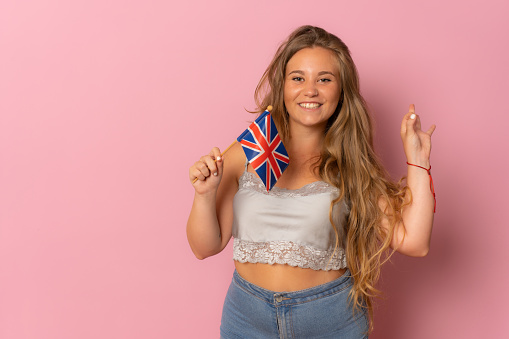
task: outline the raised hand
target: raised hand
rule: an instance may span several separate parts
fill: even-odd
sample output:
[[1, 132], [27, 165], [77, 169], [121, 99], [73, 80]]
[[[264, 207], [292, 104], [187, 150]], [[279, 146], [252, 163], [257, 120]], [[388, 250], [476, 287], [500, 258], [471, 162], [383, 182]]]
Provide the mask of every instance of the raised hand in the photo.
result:
[[189, 170], [189, 178], [197, 194], [202, 194], [215, 193], [216, 192], [222, 177], [223, 171], [223, 159], [220, 150], [216, 147], [214, 147], [209, 154], [201, 157]]
[[409, 112], [404, 117], [401, 126], [401, 136], [405, 153], [409, 163], [429, 168], [430, 164], [429, 160], [431, 149], [431, 137], [436, 127], [434, 124], [425, 132], [421, 130], [421, 124], [420, 117], [415, 112], [415, 107], [412, 103], [409, 108]]

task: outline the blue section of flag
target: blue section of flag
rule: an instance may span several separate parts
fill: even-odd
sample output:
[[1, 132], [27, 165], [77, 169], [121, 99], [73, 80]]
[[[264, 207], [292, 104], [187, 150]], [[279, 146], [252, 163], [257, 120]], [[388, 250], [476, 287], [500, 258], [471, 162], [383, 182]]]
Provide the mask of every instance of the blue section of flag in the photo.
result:
[[242, 146], [248, 160], [266, 187], [268, 192], [273, 187], [288, 165], [289, 159], [287, 152], [282, 142], [275, 125], [270, 115], [269, 111], [266, 111], [256, 119], [237, 139]]

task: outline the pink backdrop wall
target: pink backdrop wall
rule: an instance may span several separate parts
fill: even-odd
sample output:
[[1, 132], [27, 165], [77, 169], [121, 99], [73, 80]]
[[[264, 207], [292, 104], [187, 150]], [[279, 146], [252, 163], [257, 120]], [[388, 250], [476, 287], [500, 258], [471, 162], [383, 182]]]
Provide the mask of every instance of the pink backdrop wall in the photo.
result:
[[394, 178], [404, 174], [405, 160], [399, 138], [399, 121], [410, 103], [415, 103], [424, 125], [438, 124], [433, 139], [432, 165], [438, 203], [430, 255], [418, 260], [397, 255], [384, 269], [382, 283], [387, 297], [377, 307], [374, 338], [472, 338], [505, 337], [507, 330], [509, 235], [507, 219], [507, 148], [509, 56], [507, 15], [509, 8], [506, 1], [320, 1], [188, 1], [45, 1], [1, 1], [0, 11], [0, 339], [123, 338], [217, 338], [223, 299], [233, 271], [230, 247], [217, 256], [201, 262], [195, 259], [188, 247], [184, 231], [193, 193], [187, 178], [187, 168], [212, 146], [227, 147], [252, 118], [243, 108], [253, 109], [253, 90], [280, 41], [297, 26], [308, 23], [322, 26], [340, 36], [350, 47], [361, 76], [362, 91], [374, 112], [378, 127], [378, 150]]

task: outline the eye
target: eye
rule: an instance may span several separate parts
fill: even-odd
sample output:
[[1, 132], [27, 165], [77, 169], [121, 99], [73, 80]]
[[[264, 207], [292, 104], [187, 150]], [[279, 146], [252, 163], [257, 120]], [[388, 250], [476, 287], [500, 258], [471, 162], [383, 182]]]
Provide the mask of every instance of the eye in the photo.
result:
[[295, 81], [302, 81], [305, 80], [301, 77], [293, 77], [292, 80]]
[[323, 78], [318, 80], [320, 82], [331, 82], [332, 80], [328, 78]]

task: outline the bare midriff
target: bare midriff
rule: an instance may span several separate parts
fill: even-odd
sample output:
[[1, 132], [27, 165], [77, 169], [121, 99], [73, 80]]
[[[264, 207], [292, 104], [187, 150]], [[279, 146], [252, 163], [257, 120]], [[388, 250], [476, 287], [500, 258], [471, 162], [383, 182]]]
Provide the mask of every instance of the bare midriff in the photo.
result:
[[335, 280], [344, 274], [346, 269], [323, 271], [325, 270], [316, 270], [305, 268], [294, 267], [287, 265], [276, 264], [246, 263], [242, 263], [234, 261], [236, 269], [240, 276], [253, 284], [268, 290], [279, 292], [290, 292], [310, 288], [316, 286]]

